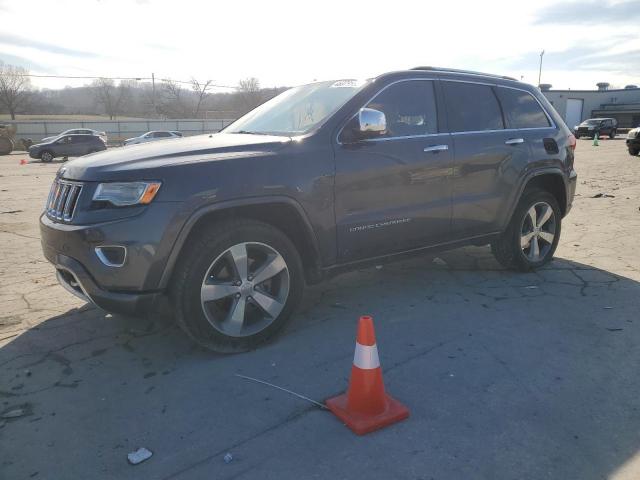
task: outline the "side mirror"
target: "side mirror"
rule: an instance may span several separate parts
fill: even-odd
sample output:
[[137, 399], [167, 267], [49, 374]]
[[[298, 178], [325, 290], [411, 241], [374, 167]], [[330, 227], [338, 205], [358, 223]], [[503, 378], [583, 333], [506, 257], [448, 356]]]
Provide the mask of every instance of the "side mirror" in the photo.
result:
[[358, 128], [360, 133], [363, 138], [369, 138], [381, 135], [386, 132], [387, 127], [385, 114], [379, 110], [368, 108], [361, 108], [358, 114]]

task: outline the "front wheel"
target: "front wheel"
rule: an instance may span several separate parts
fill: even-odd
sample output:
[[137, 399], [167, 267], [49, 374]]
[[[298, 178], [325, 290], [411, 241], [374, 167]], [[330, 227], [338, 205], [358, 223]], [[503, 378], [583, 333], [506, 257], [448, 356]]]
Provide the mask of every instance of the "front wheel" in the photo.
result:
[[558, 244], [561, 230], [561, 212], [557, 201], [554, 196], [544, 190], [534, 190], [525, 194], [519, 203], [507, 229], [498, 240], [491, 244], [493, 254], [502, 265], [508, 268], [513, 268], [523, 271], [528, 271], [542, 266], [551, 260]]
[[230, 353], [250, 350], [271, 338], [283, 328], [302, 296], [304, 281], [302, 263], [295, 247], [286, 235], [270, 225], [250, 220], [237, 220], [215, 224], [204, 230], [184, 247], [185, 254], [176, 270], [172, 283], [172, 298], [177, 322], [190, 337], [205, 348], [222, 353]]
[[629, 154], [633, 156], [637, 156], [640, 151], [640, 149], [629, 146], [628, 149]]
[[42, 152], [40, 156], [42, 162], [48, 163], [52, 161], [54, 157], [52, 153], [46, 150]]

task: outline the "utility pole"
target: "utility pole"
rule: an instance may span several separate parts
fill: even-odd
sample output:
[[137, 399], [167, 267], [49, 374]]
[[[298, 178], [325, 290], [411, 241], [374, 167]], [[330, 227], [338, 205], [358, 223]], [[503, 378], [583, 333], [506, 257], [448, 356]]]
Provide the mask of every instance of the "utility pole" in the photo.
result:
[[157, 116], [156, 96], [155, 87], [155, 77], [154, 73], [151, 74], [152, 82], [152, 102], [154, 110], [154, 114]]
[[544, 49], [543, 49], [540, 54], [539, 73], [538, 83], [538, 87], [540, 87], [541, 81], [541, 74], [543, 57], [545, 52]]

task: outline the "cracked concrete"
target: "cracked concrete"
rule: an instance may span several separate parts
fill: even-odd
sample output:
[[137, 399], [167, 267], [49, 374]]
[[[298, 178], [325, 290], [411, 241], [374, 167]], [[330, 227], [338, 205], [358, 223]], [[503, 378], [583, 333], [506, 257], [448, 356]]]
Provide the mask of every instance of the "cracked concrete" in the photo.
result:
[[[19, 164], [22, 154], [0, 157], [0, 414], [21, 407], [26, 415], [0, 421], [0, 478], [130, 478], [134, 479], [283, 478], [540, 479], [634, 479], [640, 477], [640, 414], [639, 345], [640, 267], [636, 246], [640, 232], [640, 159], [628, 156], [623, 141], [614, 140], [593, 148], [588, 141], [578, 141], [577, 162], [579, 185], [574, 209], [565, 220], [556, 261], [538, 272], [522, 274], [501, 270], [486, 248], [470, 247], [428, 257], [353, 272], [309, 289], [297, 315], [281, 337], [257, 351], [231, 356], [212, 355], [197, 348], [166, 317], [132, 318], [109, 314], [84, 304], [57, 285], [52, 267], [41, 256], [37, 220], [58, 164]], [[374, 314], [386, 388], [412, 410], [409, 420], [365, 437], [355, 437], [331, 415], [282, 392], [235, 377], [235, 372], [257, 377], [322, 401], [346, 388], [352, 359], [356, 318], [363, 313]], [[125, 455], [141, 445], [155, 452], [153, 458], [138, 466], [128, 465]], [[234, 454], [232, 463], [222, 461], [226, 451]], [[591, 198], [601, 192], [615, 197]]]

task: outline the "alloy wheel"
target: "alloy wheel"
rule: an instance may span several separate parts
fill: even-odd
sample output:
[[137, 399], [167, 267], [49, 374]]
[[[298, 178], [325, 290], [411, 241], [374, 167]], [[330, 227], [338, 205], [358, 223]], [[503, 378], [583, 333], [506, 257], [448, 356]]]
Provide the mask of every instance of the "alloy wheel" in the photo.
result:
[[202, 309], [209, 323], [217, 330], [225, 335], [236, 337], [243, 337], [255, 334], [267, 328], [278, 316], [284, 308], [289, 294], [290, 284], [290, 276], [286, 262], [282, 255], [273, 248], [263, 243], [248, 242], [234, 245], [226, 250], [213, 261], [205, 273], [201, 288], [201, 301]]
[[536, 263], [542, 261], [552, 248], [556, 235], [556, 229], [557, 223], [553, 209], [547, 202], [538, 202], [531, 206], [525, 215], [521, 226], [520, 241], [520, 246], [525, 257], [531, 262]]

